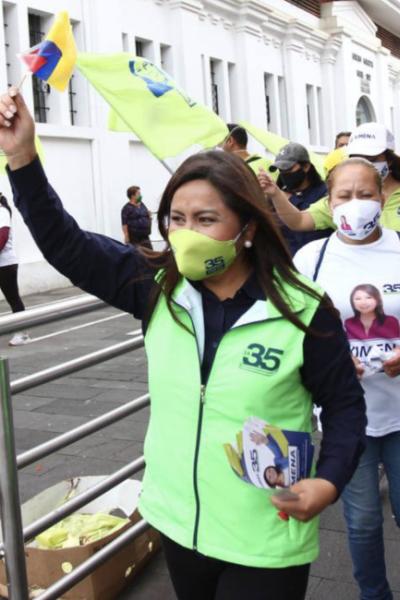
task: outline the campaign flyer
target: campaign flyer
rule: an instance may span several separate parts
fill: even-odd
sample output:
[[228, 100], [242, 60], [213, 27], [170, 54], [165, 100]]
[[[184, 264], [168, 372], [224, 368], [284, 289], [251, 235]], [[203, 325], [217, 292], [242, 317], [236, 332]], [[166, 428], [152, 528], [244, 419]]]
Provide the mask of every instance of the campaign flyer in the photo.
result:
[[300, 480], [309, 477], [311, 470], [314, 452], [314, 447], [309, 433], [285, 430], [272, 425], [257, 417], [250, 417], [244, 424], [242, 431], [238, 432], [235, 442], [223, 444], [229, 462], [233, 470], [242, 480], [261, 488], [267, 489], [286, 488]]

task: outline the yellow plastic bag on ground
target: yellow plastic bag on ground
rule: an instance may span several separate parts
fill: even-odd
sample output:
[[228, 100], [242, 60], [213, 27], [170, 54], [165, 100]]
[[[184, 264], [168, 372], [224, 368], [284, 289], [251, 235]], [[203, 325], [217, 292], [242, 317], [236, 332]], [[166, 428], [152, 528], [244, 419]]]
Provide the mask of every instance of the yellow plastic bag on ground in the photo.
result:
[[98, 540], [114, 532], [129, 522], [128, 518], [117, 517], [109, 514], [97, 513], [95, 514], [74, 514], [66, 518], [40, 534], [35, 539], [37, 544], [40, 549], [58, 549], [84, 545]]

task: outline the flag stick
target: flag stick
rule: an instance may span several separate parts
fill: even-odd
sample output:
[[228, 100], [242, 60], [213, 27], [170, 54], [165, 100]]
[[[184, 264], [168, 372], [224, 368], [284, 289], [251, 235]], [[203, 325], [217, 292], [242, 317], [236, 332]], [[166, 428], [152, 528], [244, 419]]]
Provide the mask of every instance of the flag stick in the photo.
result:
[[22, 86], [26, 79], [30, 73], [29, 71], [26, 71], [23, 76], [19, 84], [16, 88], [17, 92], [19, 93]]
[[172, 175], [174, 172], [164, 160], [160, 159], [158, 159], [161, 164], [166, 168], [168, 172]]

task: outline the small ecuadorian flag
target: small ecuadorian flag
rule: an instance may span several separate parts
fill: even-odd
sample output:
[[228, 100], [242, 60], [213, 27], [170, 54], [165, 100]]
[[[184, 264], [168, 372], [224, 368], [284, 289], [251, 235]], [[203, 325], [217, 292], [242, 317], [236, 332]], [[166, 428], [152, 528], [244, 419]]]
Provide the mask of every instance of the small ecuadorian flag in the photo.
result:
[[68, 85], [71, 76], [76, 62], [77, 52], [68, 13], [64, 11], [58, 14], [49, 32], [44, 40], [39, 44], [31, 49], [27, 52], [20, 55], [21, 60], [26, 64], [29, 70], [39, 78], [47, 82], [60, 91], [64, 91]]

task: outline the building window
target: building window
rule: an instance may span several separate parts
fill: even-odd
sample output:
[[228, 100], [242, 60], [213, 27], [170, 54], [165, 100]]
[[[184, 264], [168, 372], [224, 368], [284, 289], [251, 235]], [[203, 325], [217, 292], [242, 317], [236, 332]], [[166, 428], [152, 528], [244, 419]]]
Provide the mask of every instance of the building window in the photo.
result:
[[356, 111], [356, 125], [358, 126], [364, 123], [371, 122], [376, 120], [375, 113], [371, 101], [365, 96], [361, 96], [357, 104]]
[[140, 38], [135, 38], [135, 52], [136, 56], [142, 57], [152, 61], [154, 60], [154, 56], [153, 41], [147, 40]]
[[3, 4], [3, 18], [4, 34], [5, 56], [6, 60], [7, 80], [7, 84], [9, 88], [12, 84], [11, 79], [11, 72], [10, 74], [11, 66], [11, 55], [10, 48], [9, 31], [8, 14], [5, 6]]
[[264, 73], [264, 80], [265, 102], [266, 115], [267, 129], [276, 133], [280, 133], [281, 128], [280, 121], [280, 111], [282, 108], [282, 104], [280, 107], [279, 96], [279, 85], [276, 77], [274, 74]]
[[215, 113], [219, 115], [219, 106], [218, 85], [216, 79], [216, 61], [210, 59], [210, 67], [211, 89], [211, 96], [212, 108]]
[[315, 109], [314, 103], [313, 86], [311, 85], [306, 85], [307, 112], [307, 122], [309, 134], [309, 142], [314, 145], [316, 142], [315, 129], [314, 125]]
[[230, 109], [230, 113], [229, 117], [231, 121], [236, 122], [237, 118], [240, 113], [240, 106], [238, 101], [239, 95], [239, 86], [237, 70], [235, 63], [228, 63], [228, 79], [229, 91]]
[[266, 119], [268, 128], [270, 127], [272, 119], [271, 112], [271, 81], [273, 76], [269, 74], [265, 73], [264, 76], [265, 101], [266, 109]]
[[[47, 112], [50, 108], [47, 106], [48, 100], [48, 96], [50, 92], [50, 86], [45, 82], [36, 77], [32, 77], [32, 83], [35, 121], [45, 123], [47, 122]], [[35, 14], [29, 14], [29, 27], [30, 47], [34, 46], [38, 44], [43, 40], [44, 36], [41, 17]]]
[[144, 53], [143, 42], [140, 40], [136, 39], [135, 42], [135, 50], [136, 56], [144, 57]]
[[165, 71], [170, 75], [172, 75], [173, 71], [172, 56], [172, 50], [171, 46], [163, 44], [161, 44], [160, 47], [160, 60], [161, 68]]
[[326, 138], [323, 119], [323, 107], [322, 88], [317, 86], [316, 91], [316, 98], [318, 114], [319, 134], [319, 144], [326, 145]]
[[127, 33], [122, 33], [121, 36], [122, 44], [122, 48], [123, 52], [129, 52], [129, 38]]
[[70, 80], [69, 83], [68, 91], [69, 99], [69, 105], [70, 119], [71, 125], [75, 125], [76, 123], [76, 119], [77, 111], [76, 107], [77, 105], [76, 100], [76, 96], [77, 94], [74, 87], [74, 75], [72, 75]]
[[289, 134], [288, 123], [288, 115], [287, 100], [285, 82], [284, 78], [282, 76], [278, 76], [278, 93], [279, 97], [280, 117], [280, 125], [277, 132], [278, 133], [287, 138]]
[[313, 145], [320, 145], [322, 142], [322, 132], [323, 128], [322, 117], [322, 90], [320, 87], [311, 85], [306, 85], [307, 113], [309, 136], [309, 143]]

